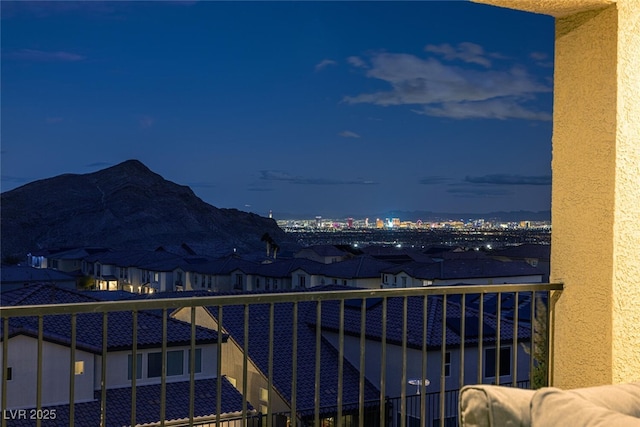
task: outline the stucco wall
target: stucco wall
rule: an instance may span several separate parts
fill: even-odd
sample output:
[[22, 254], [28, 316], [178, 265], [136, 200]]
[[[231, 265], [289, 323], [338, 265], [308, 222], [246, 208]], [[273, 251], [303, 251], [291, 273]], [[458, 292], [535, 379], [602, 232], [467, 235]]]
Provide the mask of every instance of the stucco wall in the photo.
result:
[[640, 251], [638, 247], [640, 240], [640, 3], [636, 0], [619, 0], [617, 4], [618, 16], [617, 78], [618, 82], [616, 145], [616, 181], [617, 185], [615, 193], [614, 261], [615, 271], [613, 285], [613, 382], [640, 381]]
[[552, 212], [553, 231], [552, 236], [551, 281], [562, 281], [566, 285], [555, 307], [552, 355], [553, 359], [552, 384], [565, 388], [640, 380], [640, 252], [637, 248], [640, 237], [640, 2], [635, 0], [475, 0], [473, 1], [557, 16], [555, 53]]
[[[551, 281], [564, 281], [565, 289], [557, 302], [554, 347], [554, 384], [563, 387], [573, 387], [611, 383], [612, 298], [613, 255], [616, 125], [616, 26], [617, 14], [615, 5], [596, 12], [590, 11], [558, 20], [556, 24], [556, 53], [555, 57], [552, 208], [552, 234]], [[581, 375], [577, 375], [576, 366], [580, 366]]]
[[[10, 338], [8, 348], [8, 367], [12, 367], [12, 380], [7, 382], [7, 405], [8, 409], [23, 408], [32, 408], [36, 407], [37, 375], [37, 339], [20, 335]], [[67, 404], [69, 400], [69, 386], [70, 348], [44, 341], [42, 352], [42, 386], [41, 390], [42, 408], [59, 404]], [[74, 394], [75, 402], [80, 402], [93, 400], [94, 370], [94, 355], [76, 348], [75, 361], [84, 361], [84, 373], [80, 375], [75, 375]], [[2, 362], [0, 351], [0, 364]]]

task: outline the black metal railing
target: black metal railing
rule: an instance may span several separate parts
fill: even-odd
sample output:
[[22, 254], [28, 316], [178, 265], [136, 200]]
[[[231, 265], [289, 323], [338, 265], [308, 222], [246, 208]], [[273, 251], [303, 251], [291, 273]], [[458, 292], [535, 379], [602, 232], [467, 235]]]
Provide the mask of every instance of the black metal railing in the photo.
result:
[[[1, 425], [47, 425], [44, 415], [55, 409], [56, 425], [73, 425], [89, 411], [96, 425], [123, 425], [117, 415], [126, 412], [127, 424], [245, 426], [389, 426], [396, 427], [457, 425], [458, 390], [466, 384], [489, 383], [521, 387], [540, 386], [548, 365], [548, 293], [562, 290], [562, 284], [520, 284], [516, 285], [452, 286], [398, 289], [310, 291], [147, 299], [2, 307], [2, 364], [1, 399], [3, 414]], [[125, 353], [130, 355], [130, 382], [126, 388], [129, 397], [125, 408], [112, 405], [112, 397], [123, 390], [112, 388], [109, 358]], [[196, 351], [203, 343], [211, 347], [214, 357], [200, 360], [202, 373], [190, 368], [181, 383], [168, 374], [171, 348], [184, 348], [189, 367], [199, 366]], [[94, 356], [85, 375], [94, 375], [93, 399], [78, 401], [77, 355], [81, 351]], [[138, 374], [139, 354], [155, 349], [162, 355], [157, 381]], [[51, 371], [51, 361], [43, 355], [51, 345], [58, 346], [58, 357], [67, 357], [64, 370]], [[33, 402], [15, 405], [15, 393], [33, 379]], [[123, 330], [131, 336], [129, 347], [113, 345]], [[188, 326], [190, 335], [181, 341], [167, 337]], [[157, 419], [141, 418], [151, 403], [157, 406]], [[184, 383], [180, 409], [175, 413], [175, 391]], [[56, 402], [51, 402], [49, 387], [60, 388]], [[51, 384], [61, 374], [67, 376], [64, 386]], [[92, 328], [95, 340], [86, 341], [87, 328]], [[150, 385], [158, 387], [158, 395], [146, 394]], [[33, 349], [30, 357], [23, 356], [25, 346]]]

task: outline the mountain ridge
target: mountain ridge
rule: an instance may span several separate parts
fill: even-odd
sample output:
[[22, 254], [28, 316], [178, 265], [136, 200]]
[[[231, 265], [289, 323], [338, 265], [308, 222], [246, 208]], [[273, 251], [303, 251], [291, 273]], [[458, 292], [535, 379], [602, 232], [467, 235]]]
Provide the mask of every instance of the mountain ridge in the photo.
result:
[[285, 242], [286, 236], [272, 219], [233, 209], [221, 209], [202, 201], [189, 187], [166, 180], [138, 160], [133, 159], [98, 171], [86, 174], [65, 174], [32, 182], [1, 194], [2, 209], [0, 213], [2, 248], [2, 256], [24, 256], [27, 252], [45, 248], [94, 245], [118, 248], [154, 249], [160, 246], [186, 243], [212, 256], [237, 250], [248, 252], [262, 250], [265, 244], [259, 240], [264, 233], [269, 233], [277, 242]]

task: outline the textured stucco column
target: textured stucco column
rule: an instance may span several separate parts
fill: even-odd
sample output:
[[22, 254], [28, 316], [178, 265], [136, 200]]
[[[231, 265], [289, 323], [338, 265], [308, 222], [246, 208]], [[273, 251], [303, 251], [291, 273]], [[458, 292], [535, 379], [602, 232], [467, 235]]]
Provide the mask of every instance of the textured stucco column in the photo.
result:
[[640, 380], [640, 0], [598, 1], [562, 0], [480, 0], [480, 2], [553, 15], [556, 19], [552, 180], [552, 236], [551, 281], [563, 281], [566, 287], [556, 302], [552, 342], [552, 382], [554, 386], [568, 388]]

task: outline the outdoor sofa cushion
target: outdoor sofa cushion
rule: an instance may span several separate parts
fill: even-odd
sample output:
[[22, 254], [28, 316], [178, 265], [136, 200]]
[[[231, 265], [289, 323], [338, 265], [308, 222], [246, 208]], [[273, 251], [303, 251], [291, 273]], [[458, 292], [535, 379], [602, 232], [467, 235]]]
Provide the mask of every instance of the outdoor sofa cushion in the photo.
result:
[[619, 426], [640, 427], [640, 383], [634, 384], [624, 384], [593, 387], [563, 391], [559, 389], [550, 387], [541, 389], [535, 392], [531, 401], [531, 427], [569, 426], [592, 427]]
[[508, 427], [519, 426], [545, 427], [556, 426], [600, 427], [609, 426], [621, 426], [640, 427], [640, 383], [609, 385], [562, 391], [556, 388], [548, 387], [536, 391], [489, 385], [480, 385], [466, 386], [460, 391], [459, 412], [461, 426], [477, 427], [502, 426]]
[[460, 425], [472, 427], [488, 427], [493, 426], [516, 427], [530, 426], [530, 403], [535, 391], [508, 387], [485, 385], [464, 386], [460, 392], [459, 409]]

